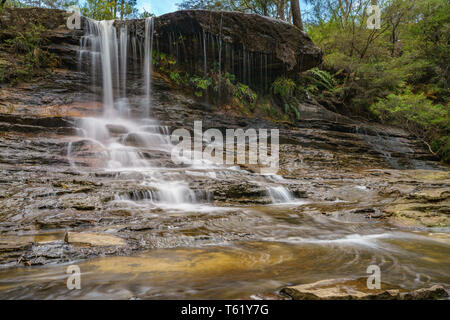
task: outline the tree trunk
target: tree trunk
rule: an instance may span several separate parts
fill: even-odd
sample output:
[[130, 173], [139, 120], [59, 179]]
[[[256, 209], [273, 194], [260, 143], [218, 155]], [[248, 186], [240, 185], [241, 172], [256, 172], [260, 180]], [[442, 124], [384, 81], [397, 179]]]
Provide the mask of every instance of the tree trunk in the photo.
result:
[[285, 0], [277, 0], [279, 1], [275, 1], [275, 6], [276, 4], [278, 17], [281, 20], [285, 21], [284, 8], [285, 10], [284, 1]]
[[303, 24], [301, 16], [299, 0], [290, 0], [291, 4], [291, 10], [293, 22], [293, 24], [301, 30], [303, 30]]

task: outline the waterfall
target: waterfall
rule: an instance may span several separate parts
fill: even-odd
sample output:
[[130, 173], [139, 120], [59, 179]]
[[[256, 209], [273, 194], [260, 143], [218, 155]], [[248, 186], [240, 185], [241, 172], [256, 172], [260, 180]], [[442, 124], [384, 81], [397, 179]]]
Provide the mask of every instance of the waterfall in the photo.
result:
[[205, 32], [203, 29], [203, 51], [204, 67], [204, 74], [206, 77], [207, 73], [207, 56], [206, 39]]
[[[151, 191], [139, 191], [123, 196], [116, 195], [116, 200], [130, 201], [149, 200], [153, 203], [168, 206], [183, 208], [183, 204], [193, 204], [197, 202], [196, 196], [185, 181], [172, 181], [169, 174], [167, 179], [157, 167], [161, 164], [152, 164], [151, 159], [147, 159], [143, 153], [142, 148], [147, 152], [152, 151], [161, 151], [170, 154], [172, 146], [167, 126], [160, 126], [156, 120], [149, 118], [151, 91], [152, 53], [154, 25], [153, 18], [145, 20], [144, 57], [144, 62], [140, 53], [142, 47], [141, 43], [137, 42], [136, 35], [131, 36], [127, 27], [123, 25], [117, 32], [113, 21], [98, 21], [88, 20], [86, 32], [80, 43], [80, 69], [85, 61], [92, 64], [94, 85], [97, 79], [97, 71], [102, 81], [103, 113], [101, 117], [91, 117], [78, 120], [82, 139], [97, 147], [94, 151], [102, 169], [110, 171], [127, 172], [141, 172], [146, 177], [142, 180], [142, 185], [149, 187]], [[147, 117], [139, 121], [132, 120], [130, 116], [133, 111], [130, 107], [127, 95], [127, 77], [128, 47], [132, 48], [131, 53], [134, 63], [139, 64], [139, 69], [144, 79], [144, 90], [145, 104], [140, 106]], [[72, 142], [68, 142], [67, 155], [71, 166], [75, 167], [74, 159], [77, 155], [77, 151]], [[101, 69], [97, 66], [101, 62]]]
[[272, 201], [272, 203], [285, 203], [290, 202], [294, 200], [294, 198], [292, 194], [289, 190], [282, 186], [277, 186], [275, 187], [268, 187], [267, 190], [268, 194]]
[[148, 118], [150, 114], [151, 94], [151, 81], [152, 59], [153, 36], [154, 28], [154, 19], [151, 17], [145, 20], [145, 33], [144, 50], [145, 54], [144, 67], [145, 96], [145, 101], [146, 107], [144, 111], [144, 115]]
[[128, 35], [127, 26], [124, 26], [124, 27], [120, 29], [120, 73], [122, 97], [126, 97], [126, 87], [127, 67], [127, 62], [128, 54], [127, 56], [128, 44]]
[[[135, 33], [131, 33], [125, 25], [116, 30], [114, 21], [98, 21], [88, 20], [86, 32], [80, 43], [80, 68], [85, 66], [84, 62], [90, 63], [92, 68], [85, 68], [93, 73], [94, 88], [99, 87], [101, 79], [103, 110], [101, 117], [80, 118], [78, 121], [83, 143], [87, 148], [82, 150], [72, 143], [68, 143], [67, 154], [71, 165], [75, 170], [78, 163], [82, 163], [85, 153], [95, 154], [95, 163], [87, 164], [104, 170], [126, 174], [139, 172], [144, 177], [140, 183], [148, 192], [133, 194], [126, 199], [119, 195], [116, 200], [130, 201], [147, 200], [158, 205], [175, 207], [183, 210], [187, 209], [186, 204], [196, 204], [200, 198], [189, 188], [188, 182], [176, 175], [176, 168], [164, 166], [165, 154], [171, 155], [172, 147], [167, 126], [159, 126], [157, 119], [150, 119], [152, 58], [154, 27], [154, 19], [145, 19], [145, 33], [143, 41], [139, 41]], [[227, 68], [227, 44], [224, 53], [222, 38], [203, 32], [203, 62], [204, 72], [207, 73], [207, 54], [214, 59], [218, 58], [219, 72]], [[144, 104], [131, 103], [134, 99], [128, 99], [127, 82], [133, 82], [134, 76], [130, 78], [128, 63], [130, 57], [137, 66], [132, 71], [139, 71], [141, 78], [137, 83], [145, 83], [141, 88]], [[244, 45], [238, 60], [236, 69], [240, 69], [238, 61], [242, 61], [242, 76], [250, 81], [252, 75], [257, 76], [258, 72], [252, 73], [251, 68], [258, 64], [254, 54], [247, 52]], [[282, 186], [276, 186], [266, 189], [274, 204], [292, 202], [293, 197], [290, 191]], [[193, 168], [208, 169], [217, 166], [194, 156], [190, 164]], [[180, 56], [180, 46], [173, 47], [172, 39], [176, 39], [176, 34], [170, 33], [170, 52], [175, 51]], [[264, 58], [267, 75], [267, 54]], [[136, 117], [143, 113], [146, 117]], [[230, 61], [234, 62], [232, 53]], [[214, 54], [217, 46], [217, 56]], [[131, 108], [138, 106], [138, 110]], [[184, 60], [188, 62], [187, 55]], [[206, 197], [209, 202], [210, 197]]]

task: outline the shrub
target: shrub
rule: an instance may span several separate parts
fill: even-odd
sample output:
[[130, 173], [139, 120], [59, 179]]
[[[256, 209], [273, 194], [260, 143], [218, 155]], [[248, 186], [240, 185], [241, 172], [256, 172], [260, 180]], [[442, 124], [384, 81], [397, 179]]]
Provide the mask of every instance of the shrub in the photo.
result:
[[273, 93], [283, 98], [288, 98], [293, 96], [296, 88], [296, 83], [291, 79], [283, 77], [278, 77], [272, 84], [271, 88]]
[[7, 76], [13, 80], [11, 81], [16, 81], [19, 79], [25, 80], [39, 74], [43, 68], [55, 66], [58, 63], [53, 54], [46, 51], [42, 48], [46, 41], [45, 34], [46, 30], [44, 26], [31, 24], [31, 26], [25, 31], [21, 32], [13, 30], [15, 36], [12, 38], [4, 41], [17, 56], [23, 58], [16, 61], [22, 61], [22, 63], [17, 65], [13, 73]]
[[422, 93], [414, 95], [409, 88], [402, 94], [389, 94], [385, 99], [379, 99], [377, 103], [373, 104], [370, 109], [377, 116], [383, 121], [392, 123], [400, 126], [406, 129], [420, 139], [427, 143], [432, 151], [438, 154], [444, 161], [449, 162], [450, 158], [450, 108], [441, 104], [435, 104]]

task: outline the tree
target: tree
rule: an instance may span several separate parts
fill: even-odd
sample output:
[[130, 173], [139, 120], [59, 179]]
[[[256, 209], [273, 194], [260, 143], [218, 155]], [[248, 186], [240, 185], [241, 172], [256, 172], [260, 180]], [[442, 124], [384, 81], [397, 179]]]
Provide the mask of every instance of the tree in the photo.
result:
[[300, 29], [301, 30], [303, 30], [303, 25], [300, 8], [299, 0], [290, 0], [291, 4], [292, 20], [294, 25]]
[[138, 11], [136, 7], [138, 1], [134, 0], [86, 0], [83, 7], [81, 9], [83, 15], [90, 18], [97, 20], [109, 20], [116, 19], [120, 18], [122, 20], [127, 18], [131, 18], [138, 17]]
[[[18, 7], [38, 7], [43, 8], [60, 9], [64, 9], [68, 7], [77, 3], [77, 1], [75, 0], [13, 0], [9, 1], [9, 6]], [[2, 6], [6, 1], [7, 0], [2, 0]]]
[[139, 18], [141, 19], [150, 18], [148, 17], [153, 17], [154, 15], [153, 13], [149, 12], [144, 9], [142, 13], [140, 13]]

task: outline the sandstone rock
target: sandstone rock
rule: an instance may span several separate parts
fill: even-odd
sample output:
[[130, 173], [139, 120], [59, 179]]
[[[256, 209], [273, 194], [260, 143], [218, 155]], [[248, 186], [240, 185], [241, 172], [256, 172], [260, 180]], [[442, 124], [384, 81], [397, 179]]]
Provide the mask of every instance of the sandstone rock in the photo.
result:
[[432, 300], [444, 298], [448, 297], [448, 294], [444, 287], [440, 285], [436, 285], [429, 288], [424, 288], [415, 290], [404, 295], [403, 298], [405, 300]]
[[425, 188], [418, 191], [411, 193], [399, 198], [389, 205], [384, 208], [384, 212], [392, 216], [393, 219], [399, 223], [409, 225], [421, 225], [429, 227], [446, 227], [450, 226], [450, 188]]
[[93, 246], [122, 246], [126, 245], [126, 241], [119, 237], [111, 235], [87, 232], [78, 233], [76, 232], [67, 232], [65, 236], [65, 240], [67, 243], [74, 244]]
[[322, 280], [317, 282], [290, 287], [283, 288], [281, 292], [291, 297], [295, 300], [373, 300], [375, 299], [384, 300], [399, 299], [399, 290], [394, 289], [392, 290], [370, 290], [366, 289], [364, 292], [365, 279], [352, 280], [338, 279], [330, 279], [326, 280]]
[[[334, 279], [322, 280], [317, 282], [282, 288], [281, 293], [285, 294], [296, 300], [417, 300], [438, 299], [447, 297], [448, 293], [443, 286], [437, 285], [427, 288], [418, 289], [410, 292], [403, 292], [399, 289], [371, 290], [367, 289], [365, 281], [366, 277], [354, 280], [340, 279]], [[389, 287], [389, 285], [382, 285], [380, 287]]]
[[[291, 24], [286, 22], [259, 15], [236, 12], [224, 12], [204, 10], [183, 10], [159, 16], [154, 19], [155, 36], [160, 51], [170, 53], [167, 39], [171, 38], [175, 40], [175, 35], [184, 37], [182, 48], [184, 56], [182, 60], [186, 59], [193, 62], [198, 66], [203, 66], [203, 51], [199, 49], [202, 44], [198, 37], [204, 34], [211, 39], [207, 42], [221, 40], [223, 48], [222, 60], [222, 66], [226, 64], [225, 53], [225, 45], [233, 46], [235, 66], [236, 71], [239, 65], [245, 64], [241, 51], [251, 55], [255, 53], [254, 60], [258, 59], [260, 55], [267, 55], [269, 60], [267, 64], [268, 75], [272, 80], [285, 72], [298, 72], [307, 70], [319, 64], [322, 59], [322, 51], [314, 45], [309, 36]], [[127, 24], [129, 30], [143, 38], [145, 30], [144, 19], [127, 21], [115, 21], [116, 25]], [[207, 58], [218, 60], [218, 50], [213, 51], [208, 48]], [[208, 61], [208, 65], [213, 63], [215, 61]], [[259, 60], [259, 65], [263, 62]]]

